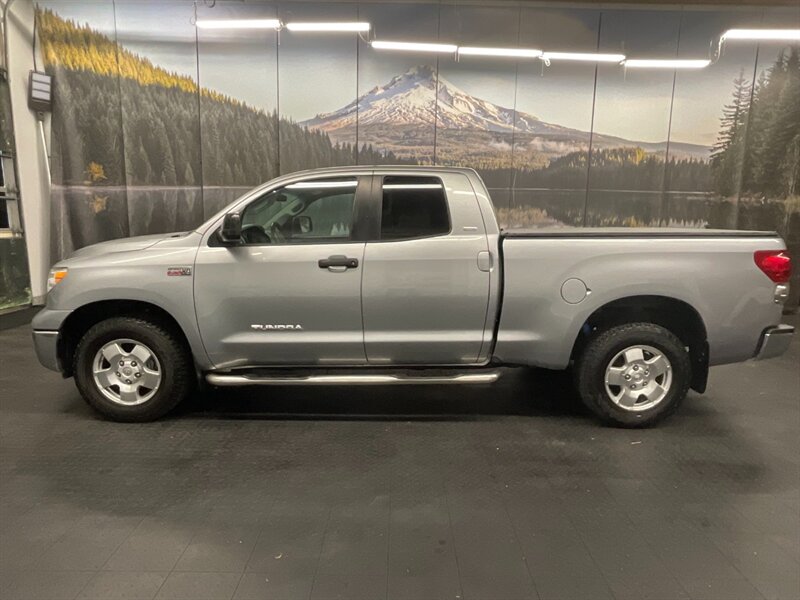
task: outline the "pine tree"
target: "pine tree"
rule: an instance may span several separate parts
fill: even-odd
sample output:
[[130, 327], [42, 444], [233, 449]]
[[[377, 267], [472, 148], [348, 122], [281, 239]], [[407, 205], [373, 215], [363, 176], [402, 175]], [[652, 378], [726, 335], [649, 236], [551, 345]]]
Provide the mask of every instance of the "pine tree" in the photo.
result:
[[766, 129], [771, 117], [771, 113], [773, 109], [772, 98], [773, 88], [769, 85], [770, 75], [766, 72], [762, 72], [755, 84], [750, 104], [747, 139], [747, 143], [743, 150], [741, 173], [741, 190], [750, 191], [757, 186], [756, 181], [757, 176], [756, 172], [765, 142]]
[[711, 159], [711, 165], [717, 191], [724, 196], [730, 196], [736, 193], [738, 176], [742, 161], [744, 140], [751, 87], [742, 70], [739, 75], [733, 82], [734, 88], [732, 102], [723, 108], [723, 114], [720, 120], [720, 132], [717, 140], [712, 148]]
[[763, 168], [765, 160], [764, 154], [773, 143], [770, 131], [779, 114], [779, 104], [782, 91], [787, 82], [788, 70], [788, 62], [782, 50], [773, 65], [759, 76], [759, 80], [753, 95], [753, 100], [751, 104], [746, 147], [744, 153], [742, 168], [742, 191], [761, 193], [768, 182], [764, 180]]
[[766, 128], [765, 144], [758, 169], [758, 181], [762, 192], [773, 197], [785, 197], [799, 192], [798, 176], [800, 157], [800, 54], [795, 46], [784, 64], [781, 77], [773, 83], [770, 79], [770, 86], [774, 85], [777, 92], [771, 121]]
[[192, 186], [196, 185], [194, 173], [190, 163], [187, 162], [184, 172], [183, 179], [183, 184], [186, 186]]
[[134, 144], [135, 158], [129, 170], [132, 175], [132, 183], [136, 185], [144, 185], [153, 183], [153, 173], [148, 156], [144, 148], [144, 144]]
[[164, 153], [164, 157], [162, 177], [162, 182], [168, 186], [175, 186], [177, 183], [177, 178], [175, 164], [173, 157], [172, 151], [169, 145], [167, 145]]

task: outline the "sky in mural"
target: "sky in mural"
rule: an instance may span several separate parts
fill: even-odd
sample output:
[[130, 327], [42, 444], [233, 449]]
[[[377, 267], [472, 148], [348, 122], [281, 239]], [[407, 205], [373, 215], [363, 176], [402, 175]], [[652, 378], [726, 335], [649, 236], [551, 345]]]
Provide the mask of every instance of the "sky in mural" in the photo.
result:
[[[276, 69], [280, 69], [280, 106], [282, 114], [301, 121], [341, 108], [365, 92], [418, 65], [438, 66], [440, 75], [472, 96], [537, 116], [544, 121], [587, 131], [591, 121], [591, 89], [594, 84], [594, 64], [556, 63], [544, 68], [539, 60], [521, 61], [518, 67], [507, 60], [476, 58], [456, 62], [452, 57], [375, 51], [352, 35], [336, 36], [282, 32], [277, 49], [275, 32], [207, 31], [200, 31], [200, 84], [269, 111], [277, 106]], [[766, 20], [782, 21], [795, 15], [791, 10], [764, 14], [750, 11], [685, 11], [629, 10], [599, 11], [587, 9], [492, 8], [422, 5], [362, 5], [308, 4], [280, 8], [281, 18], [332, 20], [362, 19], [373, 23], [375, 36], [382, 39], [437, 40], [484, 45], [517, 45], [555, 50], [623, 52], [630, 56], [707, 57], [718, 34], [730, 27], [758, 26]], [[673, 72], [635, 71], [617, 66], [599, 66], [594, 130], [627, 139], [658, 143], [666, 139]], [[116, 37], [122, 45], [163, 67], [196, 79], [198, 72], [192, 2], [116, 2]], [[731, 80], [747, 65], [752, 69], [755, 44], [728, 45], [720, 61], [699, 73], [681, 72], [677, 79], [672, 139], [709, 146], [713, 142], [722, 106], [729, 100]], [[114, 22], [107, 2], [43, 2], [62, 16], [91, 24], [96, 29], [114, 34]], [[215, 8], [199, 7], [201, 16], [230, 17], [274, 17], [278, 13], [273, 5], [218, 2]], [[777, 51], [765, 46], [761, 52], [774, 55]]]

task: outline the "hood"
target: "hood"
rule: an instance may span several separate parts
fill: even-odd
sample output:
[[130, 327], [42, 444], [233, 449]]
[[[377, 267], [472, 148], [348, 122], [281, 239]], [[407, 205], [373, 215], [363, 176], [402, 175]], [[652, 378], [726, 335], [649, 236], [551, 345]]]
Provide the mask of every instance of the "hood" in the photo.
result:
[[105, 254], [139, 250], [143, 250], [150, 247], [163, 240], [173, 238], [182, 237], [191, 232], [182, 232], [184, 233], [155, 234], [112, 240], [91, 245], [80, 249], [72, 253], [68, 258], [83, 258]]

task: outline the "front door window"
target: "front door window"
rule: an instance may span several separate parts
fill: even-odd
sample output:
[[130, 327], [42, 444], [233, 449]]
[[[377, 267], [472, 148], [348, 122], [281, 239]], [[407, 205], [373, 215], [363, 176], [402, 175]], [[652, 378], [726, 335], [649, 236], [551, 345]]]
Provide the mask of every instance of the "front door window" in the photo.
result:
[[242, 237], [245, 243], [254, 245], [271, 244], [323, 244], [350, 241], [353, 228], [354, 210], [357, 178], [322, 179], [299, 182], [271, 191], [248, 205], [242, 215]]

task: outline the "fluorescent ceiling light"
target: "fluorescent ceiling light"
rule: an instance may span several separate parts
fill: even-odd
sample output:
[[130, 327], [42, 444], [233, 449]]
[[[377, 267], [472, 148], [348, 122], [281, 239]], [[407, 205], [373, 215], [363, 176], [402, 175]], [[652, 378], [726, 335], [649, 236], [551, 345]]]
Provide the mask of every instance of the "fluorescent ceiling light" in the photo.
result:
[[626, 59], [624, 63], [625, 67], [638, 68], [653, 68], [676, 69], [698, 69], [706, 67], [710, 65], [711, 61], [707, 59]]
[[619, 54], [585, 53], [557, 52], [544, 52], [541, 58], [546, 61], [553, 60], [567, 60], [593, 62], [609, 62], [618, 63], [625, 60], [625, 55]]
[[448, 53], [454, 53], [459, 48], [455, 45], [450, 44], [428, 43], [404, 42], [390, 41], [382, 41], [376, 40], [371, 42], [372, 47], [378, 49], [427, 52]]
[[537, 49], [515, 48], [474, 47], [458, 47], [458, 55], [465, 55], [486, 56], [509, 57], [520, 57], [535, 58], [542, 56], [542, 51]]
[[278, 29], [282, 26], [278, 19], [197, 19], [195, 24], [198, 28], [207, 29]]
[[291, 22], [286, 24], [286, 28], [291, 31], [310, 32], [369, 32], [371, 25], [367, 22]]
[[721, 40], [729, 40], [733, 39], [742, 40], [761, 40], [800, 41], [800, 29], [732, 29], [725, 32], [722, 36]]

